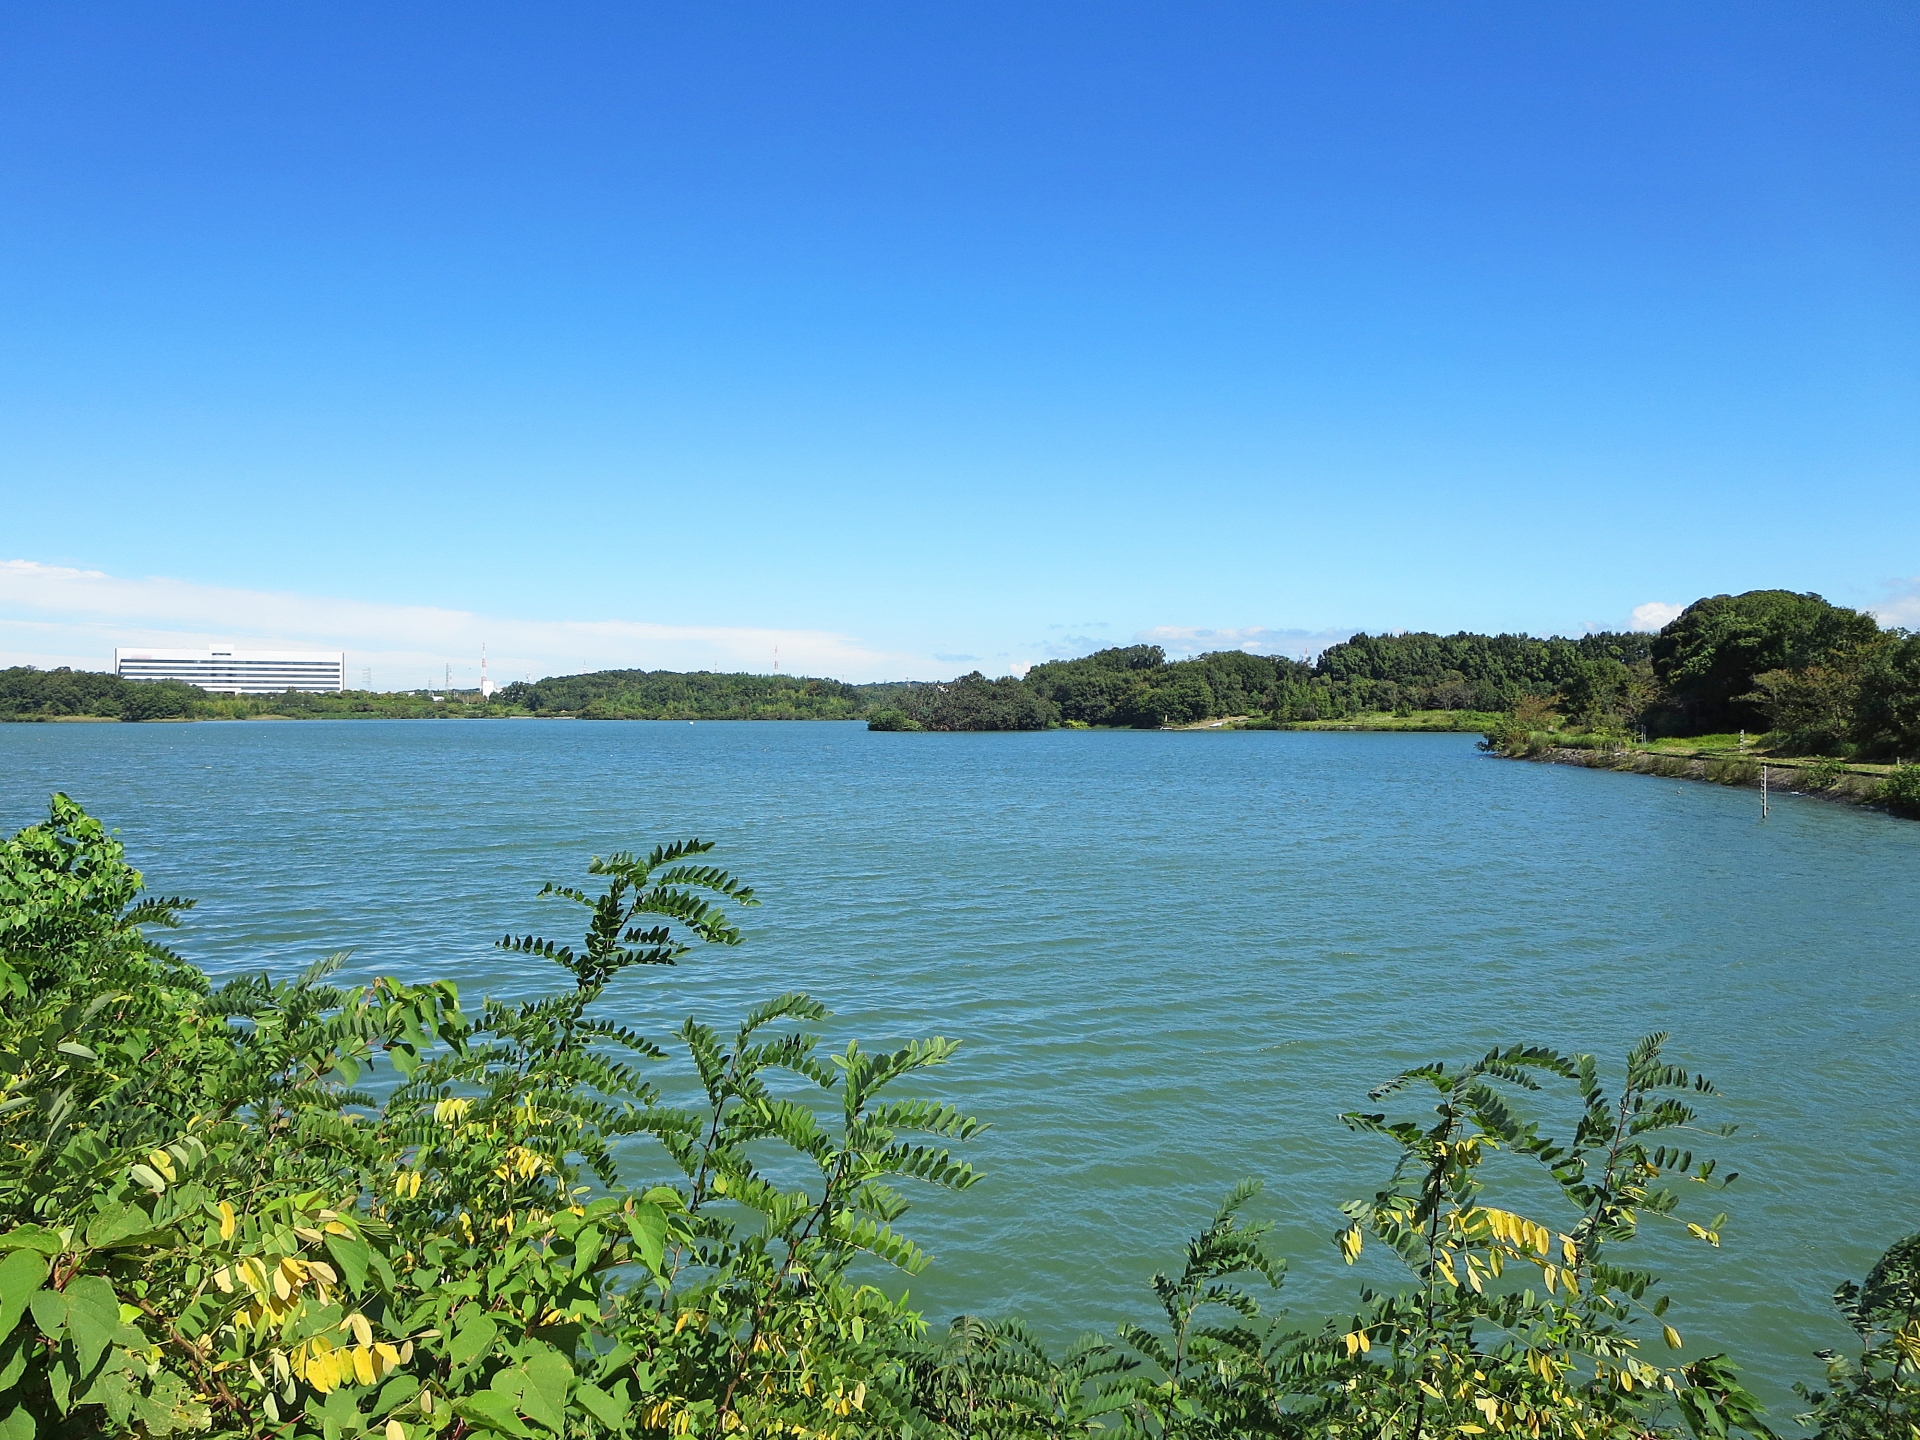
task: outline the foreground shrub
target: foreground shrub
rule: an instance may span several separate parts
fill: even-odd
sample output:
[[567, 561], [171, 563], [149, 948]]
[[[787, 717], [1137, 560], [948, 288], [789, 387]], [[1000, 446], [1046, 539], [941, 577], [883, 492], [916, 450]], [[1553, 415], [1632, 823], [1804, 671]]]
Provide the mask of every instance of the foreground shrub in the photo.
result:
[[[896, 1181], [965, 1188], [974, 1173], [940, 1146], [976, 1128], [948, 1106], [891, 1095], [895, 1084], [950, 1057], [948, 1040], [823, 1057], [806, 1029], [827, 1011], [798, 993], [757, 1008], [729, 1038], [691, 1019], [677, 1032], [706, 1094], [700, 1108], [666, 1106], [636, 1066], [665, 1053], [654, 1041], [601, 1015], [608, 985], [630, 966], [674, 964], [696, 944], [739, 943], [725, 906], [752, 904], [751, 890], [700, 860], [699, 841], [594, 862], [604, 893], [548, 887], [589, 912], [580, 949], [526, 936], [502, 945], [561, 966], [572, 983], [543, 999], [463, 1013], [451, 983], [331, 988], [322, 965], [291, 984], [249, 978], [216, 989], [140, 935], [180, 907], [133, 904], [142, 880], [97, 823], [58, 796], [48, 823], [15, 836], [4, 855], [4, 1044], [0, 1046], [0, 1434], [387, 1435], [847, 1434], [886, 1411], [886, 1383], [918, 1321], [881, 1291], [846, 1276], [857, 1254], [913, 1271], [925, 1257], [890, 1227], [907, 1208]], [[617, 1155], [639, 1136], [654, 1138], [672, 1164], [671, 1184], [629, 1182]], [[784, 1147], [816, 1178], [769, 1180], [753, 1155]], [[354, 1087], [382, 1060], [395, 1072], [384, 1101]]]
[[1920, 1233], [1894, 1245], [1870, 1271], [1863, 1285], [1842, 1284], [1833, 1300], [1861, 1342], [1857, 1359], [1822, 1351], [1827, 1367], [1827, 1389], [1817, 1390], [1798, 1384], [1795, 1390], [1812, 1404], [1810, 1412], [1799, 1417], [1802, 1424], [1816, 1428], [1822, 1440], [1882, 1440], [1920, 1433]]

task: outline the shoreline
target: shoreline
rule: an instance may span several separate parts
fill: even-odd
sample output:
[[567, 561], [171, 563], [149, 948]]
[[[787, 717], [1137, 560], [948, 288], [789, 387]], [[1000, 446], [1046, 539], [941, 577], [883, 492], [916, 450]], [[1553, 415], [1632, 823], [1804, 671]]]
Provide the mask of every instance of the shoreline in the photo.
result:
[[1901, 811], [1878, 799], [1882, 776], [1862, 768], [1846, 767], [1828, 785], [1806, 785], [1804, 772], [1815, 769], [1820, 762], [1801, 758], [1775, 758], [1748, 753], [1706, 754], [1680, 754], [1649, 749], [1606, 751], [1556, 746], [1536, 753], [1496, 757], [1514, 760], [1566, 765], [1760, 790], [1765, 769], [1769, 791], [1845, 804], [1906, 818]]

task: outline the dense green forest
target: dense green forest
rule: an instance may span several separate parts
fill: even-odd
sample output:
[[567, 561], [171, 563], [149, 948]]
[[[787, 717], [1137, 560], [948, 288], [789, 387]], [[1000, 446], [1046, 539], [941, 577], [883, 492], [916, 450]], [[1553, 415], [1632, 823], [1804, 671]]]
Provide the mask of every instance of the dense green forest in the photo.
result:
[[216, 695], [177, 681], [130, 681], [111, 674], [62, 668], [46, 671], [27, 666], [0, 670], [0, 721], [27, 721], [90, 718], [134, 721], [192, 719], [243, 719], [277, 714], [297, 718], [430, 718], [441, 713], [479, 713], [477, 693], [452, 694], [437, 704], [429, 692], [310, 694], [296, 692], [262, 696]]
[[833, 680], [789, 676], [623, 670], [609, 671], [510, 684], [493, 697], [496, 705], [535, 714], [568, 714], [597, 719], [854, 719], [865, 715], [870, 701], [859, 687]]
[[[1564, 724], [1589, 734], [1677, 736], [1748, 730], [1792, 754], [1884, 758], [1920, 756], [1920, 635], [1880, 627], [1872, 616], [1789, 591], [1758, 591], [1698, 600], [1658, 634], [1596, 633], [1573, 639], [1417, 633], [1355, 637], [1326, 649], [1314, 663], [1228, 651], [1169, 663], [1158, 646], [1136, 645], [1036, 666], [1019, 683], [1040, 705], [1024, 707], [1011, 694], [1012, 681], [989, 682], [976, 675], [942, 686], [919, 686], [891, 697], [875, 728], [1036, 728], [1049, 724], [1159, 726], [1232, 716], [1267, 724], [1352, 720], [1382, 712], [1454, 711], [1502, 734]], [[985, 704], [986, 686], [1003, 698]]]
[[776, 675], [610, 671], [509, 684], [485, 703], [476, 690], [217, 696], [180, 682], [137, 682], [95, 672], [17, 668], [0, 671], [0, 720], [91, 718], [134, 720], [257, 718], [468, 718], [522, 715], [567, 715], [595, 719], [850, 719], [863, 717], [882, 699], [906, 684], [855, 686], [832, 680]]
[[1490, 738], [1511, 747], [1551, 727], [1566, 725], [1596, 738], [1634, 733], [1685, 737], [1745, 730], [1780, 754], [1908, 760], [1920, 754], [1920, 634], [1882, 628], [1866, 613], [1831, 605], [1819, 596], [1777, 590], [1702, 598], [1652, 638], [1644, 659], [1604, 659], [1582, 667], [1550, 689], [1523, 697], [1491, 731]]
[[[585, 931], [573, 943], [510, 935], [498, 945], [554, 980], [544, 996], [472, 1004], [446, 973], [336, 986], [327, 961], [290, 980], [250, 974], [218, 983], [147, 934], [179, 925], [191, 901], [149, 896], [118, 840], [62, 795], [46, 819], [0, 844], [0, 1437], [354, 1440], [800, 1437], [804, 1440], [1523, 1440], [1761, 1440], [1771, 1427], [1725, 1348], [1743, 1337], [1693, 1335], [1687, 1301], [1645, 1268], [1643, 1231], [1716, 1255], [1731, 1176], [1700, 1150], [1725, 1136], [1712, 1083], [1667, 1061], [1654, 1034], [1617, 1064], [1522, 1044], [1393, 1075], [1337, 1122], [1375, 1142], [1379, 1174], [1352, 1176], [1354, 1198], [1327, 1219], [1334, 1254], [1391, 1266], [1324, 1321], [1281, 1309], [1285, 1270], [1254, 1181], [1238, 1185], [1149, 1284], [1153, 1324], [1121, 1323], [1057, 1352], [1016, 1316], [967, 1317], [934, 1328], [910, 1307], [905, 1286], [928, 1259], [901, 1228], [915, 1190], [963, 1195], [980, 1177], [964, 1153], [980, 1126], [930, 1089], [956, 1041], [823, 1051], [824, 1005], [801, 993], [771, 998], [729, 1029], [660, 1011], [664, 986], [615, 989], [622, 976], [742, 941], [734, 916], [755, 897], [695, 840], [592, 861], [599, 890], [546, 886]], [[1898, 1440], [1920, 1423], [1920, 1236], [1889, 1237], [1886, 1257], [1835, 1300], [1856, 1338], [1847, 1353], [1807, 1357], [1796, 1418], [1822, 1440]], [[1045, 1208], [1104, 1203], [1062, 1181]]]
[[[1422, 710], [1505, 711], [1527, 695], [1548, 695], [1611, 666], [1645, 665], [1652, 636], [1604, 633], [1572, 640], [1415, 633], [1356, 637], [1327, 649], [1315, 664], [1230, 650], [1169, 662], [1160, 646], [1136, 645], [1034, 666], [1021, 681], [988, 681], [977, 673], [943, 685], [913, 686], [888, 698], [877, 728], [972, 729], [1028, 729], [1055, 724], [1144, 727], [1187, 724], [1219, 717], [1257, 717], [1276, 723], [1348, 719], [1372, 713]], [[989, 705], [987, 686], [1003, 698]], [[1016, 697], [1015, 688], [1026, 690], [1031, 700]]]
[[476, 692], [224, 697], [172, 682], [126, 682], [107, 674], [18, 668], [0, 672], [0, 719], [118, 718], [574, 716], [585, 719], [867, 719], [876, 730], [1031, 730], [1062, 726], [1162, 727], [1226, 718], [1264, 726], [1362, 720], [1382, 713], [1452, 712], [1464, 726], [1523, 736], [1561, 725], [1596, 734], [1696, 735], [1745, 729], [1795, 754], [1885, 758], [1920, 756], [1920, 638], [1809, 594], [1772, 590], [1700, 599], [1658, 634], [1610, 633], [1543, 639], [1521, 635], [1361, 634], [1326, 649], [1314, 663], [1229, 651], [1169, 662], [1160, 646], [1134, 645], [1036, 665], [1022, 678], [991, 679], [977, 672], [942, 683], [859, 684], [792, 676], [621, 670], [514, 683], [483, 704]]

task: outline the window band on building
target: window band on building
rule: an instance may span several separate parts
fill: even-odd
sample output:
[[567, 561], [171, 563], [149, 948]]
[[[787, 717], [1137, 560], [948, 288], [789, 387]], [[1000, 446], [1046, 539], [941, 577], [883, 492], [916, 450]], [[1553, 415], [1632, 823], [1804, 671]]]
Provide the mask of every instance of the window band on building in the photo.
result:
[[345, 653], [230, 650], [115, 649], [113, 673], [126, 680], [177, 680], [214, 693], [245, 694], [279, 694], [290, 690], [311, 693], [344, 692]]

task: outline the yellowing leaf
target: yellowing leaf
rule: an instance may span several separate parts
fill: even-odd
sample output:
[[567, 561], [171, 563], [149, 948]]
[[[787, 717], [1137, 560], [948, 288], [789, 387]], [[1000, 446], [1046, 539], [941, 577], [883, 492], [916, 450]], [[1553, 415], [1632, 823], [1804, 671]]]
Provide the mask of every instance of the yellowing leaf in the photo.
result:
[[1682, 1348], [1683, 1344], [1682, 1338], [1675, 1328], [1671, 1324], [1663, 1326], [1663, 1338], [1670, 1349], [1678, 1350]]
[[224, 1241], [231, 1240], [236, 1233], [237, 1223], [236, 1213], [231, 1203], [223, 1200], [218, 1207], [220, 1237]]

